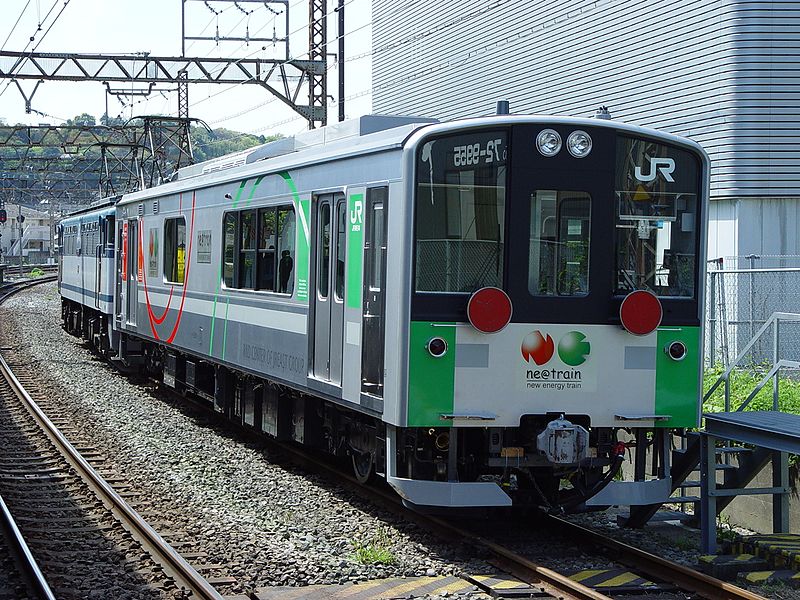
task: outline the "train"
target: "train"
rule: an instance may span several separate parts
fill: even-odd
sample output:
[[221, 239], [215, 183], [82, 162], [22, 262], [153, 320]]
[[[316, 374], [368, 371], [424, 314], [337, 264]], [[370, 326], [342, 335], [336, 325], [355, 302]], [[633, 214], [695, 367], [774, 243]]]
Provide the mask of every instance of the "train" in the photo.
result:
[[[499, 114], [446, 122], [412, 117], [369, 115], [273, 141], [250, 150], [182, 168], [159, 186], [110, 198], [61, 220], [58, 226], [63, 327], [124, 369], [145, 372], [177, 391], [195, 396], [232, 421], [275, 438], [306, 445], [349, 462], [358, 481], [385, 480], [407, 504], [418, 507], [471, 508], [533, 506], [561, 512], [664, 502], [670, 496], [670, 448], [673, 432], [699, 426], [709, 160], [697, 142], [609, 119]], [[621, 468], [631, 460], [633, 476]]]

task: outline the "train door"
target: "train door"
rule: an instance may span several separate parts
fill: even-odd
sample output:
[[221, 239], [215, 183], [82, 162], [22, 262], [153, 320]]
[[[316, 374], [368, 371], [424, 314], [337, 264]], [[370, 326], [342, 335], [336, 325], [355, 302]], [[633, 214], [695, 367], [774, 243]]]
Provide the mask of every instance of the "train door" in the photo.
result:
[[115, 302], [114, 314], [117, 322], [121, 324], [124, 318], [126, 302], [126, 295], [125, 282], [127, 278], [127, 228], [128, 226], [127, 221], [122, 220], [118, 223], [116, 261], [116, 281]]
[[79, 220], [78, 226], [78, 230], [76, 238], [76, 249], [78, 268], [80, 276], [80, 282], [81, 304], [86, 305], [87, 303], [87, 298], [85, 269], [86, 265], [85, 260], [85, 255], [87, 248], [85, 242], [85, 230], [86, 224], [82, 221]]
[[127, 274], [126, 287], [127, 304], [126, 309], [126, 324], [135, 326], [137, 319], [138, 287], [137, 277], [138, 263], [137, 265], [138, 253], [138, 223], [136, 219], [132, 219], [128, 221], [127, 233], [126, 270]]
[[329, 194], [320, 196], [317, 201], [315, 250], [314, 307], [314, 319], [312, 371], [314, 377], [340, 386], [342, 378], [342, 365], [344, 322], [344, 305], [346, 233], [346, 204], [343, 194]]
[[94, 292], [95, 296], [94, 300], [95, 308], [100, 308], [101, 287], [102, 273], [102, 266], [103, 250], [107, 233], [105, 226], [106, 219], [100, 216], [98, 224], [98, 239], [94, 249], [95, 259], [95, 287]]
[[364, 255], [363, 318], [362, 351], [362, 392], [383, 398], [384, 347], [385, 341], [385, 286], [386, 262], [386, 203], [388, 195], [388, 188], [382, 187], [367, 190], [366, 223]]

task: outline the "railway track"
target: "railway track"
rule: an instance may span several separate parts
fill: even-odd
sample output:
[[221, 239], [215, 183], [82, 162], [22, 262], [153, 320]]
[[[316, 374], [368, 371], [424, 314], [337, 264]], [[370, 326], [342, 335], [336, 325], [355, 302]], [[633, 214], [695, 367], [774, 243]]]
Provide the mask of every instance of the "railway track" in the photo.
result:
[[[542, 565], [490, 536], [484, 536], [473, 527], [465, 526], [459, 521], [419, 513], [405, 508], [398, 496], [386, 488], [362, 485], [349, 473], [297, 446], [273, 442], [302, 466], [319, 471], [339, 481], [344, 480], [360, 495], [381, 506], [417, 523], [420, 527], [437, 533], [455, 542], [484, 548], [494, 557], [492, 561], [496, 566], [531, 586], [531, 593], [565, 599], [598, 600], [613, 598]], [[558, 517], [545, 516], [539, 526], [562, 533], [581, 548], [594, 548], [596, 552], [634, 572], [663, 585], [678, 593], [688, 593], [691, 597], [712, 600], [766, 600], [763, 596], [674, 562], [670, 561]], [[475, 581], [476, 586], [481, 587], [481, 581]], [[197, 401], [196, 406], [205, 407]]]
[[[34, 383], [32, 373], [15, 374], [4, 358], [0, 355], [0, 432], [4, 441], [0, 456], [0, 491], [41, 570], [57, 598], [97, 598], [132, 597], [140, 598], [185, 597], [206, 600], [221, 600], [222, 596], [139, 515], [92, 465], [99, 458], [90, 447], [72, 444], [26, 391], [24, 382]], [[53, 278], [42, 278], [32, 282], [6, 287], [0, 293], [0, 301], [21, 289]], [[36, 599], [48, 596], [30, 595]]]
[[[603, 599], [610, 596], [576, 582], [563, 575], [543, 566], [523, 553], [518, 552], [488, 535], [484, 536], [460, 523], [424, 515], [404, 509], [394, 494], [385, 489], [363, 487], [352, 477], [329, 463], [320, 462], [317, 456], [300, 448], [280, 444], [279, 448], [285, 454], [291, 454], [295, 461], [316, 471], [322, 471], [339, 481], [345, 480], [360, 494], [370, 501], [396, 513], [409, 520], [416, 521], [418, 525], [456, 543], [482, 547], [494, 557], [492, 561], [499, 567], [530, 585], [531, 591], [542, 597]], [[580, 546], [601, 549], [604, 555], [623, 565], [656, 581], [669, 582], [696, 597], [758, 600], [761, 596], [662, 559], [562, 520], [550, 517], [553, 529], [566, 532]], [[204, 404], [196, 402], [209, 416]]]
[[55, 600], [55, 597], [31, 553], [24, 538], [1, 496], [0, 499], [0, 554], [0, 600], [19, 600], [25, 598], [29, 598], [37, 600]]

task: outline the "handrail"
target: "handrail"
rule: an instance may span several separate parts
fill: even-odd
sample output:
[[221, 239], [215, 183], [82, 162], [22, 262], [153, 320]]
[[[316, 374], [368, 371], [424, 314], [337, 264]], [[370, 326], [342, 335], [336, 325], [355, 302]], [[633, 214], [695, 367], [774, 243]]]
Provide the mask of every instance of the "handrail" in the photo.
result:
[[[782, 359], [775, 364], [763, 379], [759, 382], [755, 388], [748, 396], [736, 412], [741, 412], [763, 388], [770, 379], [772, 379], [781, 368], [800, 369], [800, 362]], [[773, 410], [777, 411], [778, 409], [777, 397], [773, 397]]]
[[774, 330], [773, 351], [773, 366], [767, 376], [759, 383], [754, 391], [737, 410], [737, 412], [743, 410], [763, 387], [770, 378], [774, 378], [775, 383], [773, 391], [773, 404], [776, 410], [778, 402], [778, 373], [781, 368], [799, 368], [800, 364], [795, 361], [779, 360], [777, 356], [778, 348], [778, 326], [781, 321], [794, 322], [800, 322], [800, 314], [796, 313], [773, 312], [769, 319], [764, 323], [749, 342], [703, 396], [702, 401], [706, 402], [717, 389], [724, 383], [725, 387], [725, 411], [730, 412], [730, 374], [760, 338], [771, 326]]

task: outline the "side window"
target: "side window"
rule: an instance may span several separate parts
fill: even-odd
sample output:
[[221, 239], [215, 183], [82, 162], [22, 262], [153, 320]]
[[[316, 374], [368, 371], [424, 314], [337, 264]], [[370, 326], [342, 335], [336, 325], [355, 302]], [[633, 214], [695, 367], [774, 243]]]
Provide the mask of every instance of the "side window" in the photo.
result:
[[318, 293], [321, 299], [326, 299], [329, 294], [330, 235], [331, 217], [331, 210], [330, 203], [326, 202], [320, 206], [318, 225], [319, 244], [318, 242], [320, 267], [319, 271]]
[[384, 256], [386, 248], [385, 233], [385, 220], [384, 207], [386, 192], [386, 188], [382, 188], [377, 190], [369, 190], [380, 199], [373, 202], [371, 209], [371, 223], [369, 241], [370, 245], [369, 268], [368, 284], [371, 289], [379, 291], [383, 288], [382, 278], [383, 272], [381, 265], [385, 264], [385, 260]]
[[344, 297], [345, 276], [346, 226], [346, 203], [343, 201], [339, 201], [336, 206], [336, 221], [337, 225], [336, 252], [336, 262], [335, 285], [334, 290], [336, 300], [342, 301]]
[[234, 287], [234, 263], [236, 235], [237, 217], [237, 213], [229, 213], [225, 215], [223, 236], [224, 242], [224, 252], [223, 259], [224, 265], [223, 272], [224, 282], [227, 287]]
[[239, 278], [236, 287], [250, 289], [255, 289], [256, 253], [256, 210], [240, 212]]
[[529, 292], [535, 296], [580, 296], [588, 294], [590, 223], [591, 197], [583, 192], [546, 190], [537, 190], [531, 197], [531, 212], [528, 281]]
[[164, 275], [167, 282], [174, 283], [183, 284], [185, 280], [186, 254], [186, 226], [184, 217], [167, 219], [166, 218], [164, 228]]
[[106, 249], [113, 250], [115, 243], [115, 234], [116, 230], [115, 225], [115, 217], [112, 215], [107, 218], [105, 222], [106, 230], [105, 234], [106, 244]]
[[224, 218], [223, 276], [226, 287], [240, 289], [249, 289], [288, 294], [292, 294], [294, 286], [294, 266], [296, 227], [294, 207], [290, 205], [227, 213]]
[[277, 253], [276, 257], [278, 261], [278, 288], [274, 291], [292, 295], [294, 287], [294, 264], [296, 237], [296, 218], [293, 206], [284, 206], [277, 209], [278, 236]]

